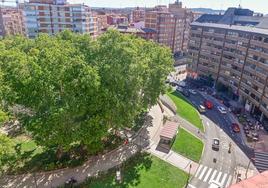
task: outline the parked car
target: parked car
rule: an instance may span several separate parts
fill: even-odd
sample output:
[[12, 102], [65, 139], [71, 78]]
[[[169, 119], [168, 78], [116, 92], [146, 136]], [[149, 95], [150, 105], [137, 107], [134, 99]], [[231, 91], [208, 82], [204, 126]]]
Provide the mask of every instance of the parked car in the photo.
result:
[[190, 95], [190, 92], [189, 91], [184, 89], [182, 92], [183, 95], [187, 97], [191, 96]]
[[183, 88], [179, 86], [176, 88], [177, 93], [178, 92], [183, 92]]
[[75, 178], [72, 177], [70, 178], [69, 179], [65, 181], [65, 186], [71, 186], [71, 187], [78, 182], [77, 181]]
[[213, 107], [213, 103], [211, 101], [207, 100], [204, 101], [204, 106], [208, 109], [212, 109]]
[[220, 113], [225, 114], [227, 113], [227, 111], [224, 107], [220, 106], [217, 107], [220, 112]]
[[219, 150], [219, 146], [220, 142], [218, 138], [214, 138], [213, 141], [212, 145], [212, 149], [218, 151]]
[[235, 133], [239, 133], [240, 132], [240, 128], [238, 124], [236, 123], [232, 123], [232, 129]]
[[189, 89], [189, 92], [194, 95], [198, 94], [197, 93], [195, 90], [191, 89]]
[[206, 112], [206, 108], [202, 105], [199, 105], [198, 107], [198, 111], [201, 113], [205, 113]]

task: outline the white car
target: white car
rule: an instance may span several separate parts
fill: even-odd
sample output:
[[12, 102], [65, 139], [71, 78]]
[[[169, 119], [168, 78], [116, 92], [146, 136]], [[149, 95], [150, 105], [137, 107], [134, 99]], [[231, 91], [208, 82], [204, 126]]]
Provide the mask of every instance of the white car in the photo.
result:
[[198, 93], [194, 90], [192, 89], [191, 89], [189, 89], [189, 92], [194, 95]]
[[217, 107], [219, 111], [223, 114], [226, 114], [227, 112], [227, 111], [224, 107], [220, 106]]

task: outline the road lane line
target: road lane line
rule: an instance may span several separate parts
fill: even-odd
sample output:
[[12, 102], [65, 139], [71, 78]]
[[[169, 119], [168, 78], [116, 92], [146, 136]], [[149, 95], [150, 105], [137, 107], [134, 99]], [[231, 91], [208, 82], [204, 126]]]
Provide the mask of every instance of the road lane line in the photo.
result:
[[219, 173], [215, 181], [218, 182], [219, 182], [220, 178], [221, 178], [222, 172], [219, 172]]
[[228, 187], [230, 185], [232, 177], [230, 174], [225, 187]]
[[210, 182], [213, 180], [217, 172], [217, 170], [214, 170], [214, 171], [209, 181]]
[[226, 173], [225, 173], [221, 181], [220, 182], [221, 185], [224, 185], [227, 175]]
[[206, 182], [208, 180], [210, 173], [211, 175], [212, 168], [210, 168], [207, 173], [203, 181]]
[[200, 176], [197, 178], [201, 180], [205, 173], [208, 167], [206, 166], [205, 166], [200, 175]]
[[195, 177], [197, 177], [199, 173], [203, 166], [204, 165], [200, 165], [197, 170], [196, 175], [195, 173]]

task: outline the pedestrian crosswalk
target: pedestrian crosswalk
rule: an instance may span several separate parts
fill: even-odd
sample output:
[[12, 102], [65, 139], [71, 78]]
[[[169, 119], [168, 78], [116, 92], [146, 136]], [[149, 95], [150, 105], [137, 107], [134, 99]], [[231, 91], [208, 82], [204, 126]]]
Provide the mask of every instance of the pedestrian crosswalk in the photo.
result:
[[257, 169], [261, 172], [267, 170], [268, 170], [268, 153], [260, 152], [255, 152], [255, 165]]
[[196, 172], [195, 177], [196, 178], [200, 180], [209, 184], [209, 183], [213, 181], [217, 182], [223, 187], [228, 187], [230, 184], [232, 180], [232, 175], [230, 175], [227, 173], [222, 172], [217, 170], [201, 164], [198, 168]]

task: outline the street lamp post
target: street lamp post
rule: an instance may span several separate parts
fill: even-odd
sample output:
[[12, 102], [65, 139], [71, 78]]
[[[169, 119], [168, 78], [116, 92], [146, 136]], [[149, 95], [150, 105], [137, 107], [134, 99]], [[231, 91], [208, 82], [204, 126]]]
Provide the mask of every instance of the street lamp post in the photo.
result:
[[[247, 178], [247, 175], [249, 168], [251, 160], [250, 158], [249, 161], [249, 162], [247, 166], [245, 177]], [[253, 150], [254, 151], [255, 151], [256, 143], [258, 142], [254, 141]]]
[[189, 165], [189, 170], [188, 175], [186, 187], [188, 186], [190, 177], [191, 167], [192, 169], [192, 164]]

